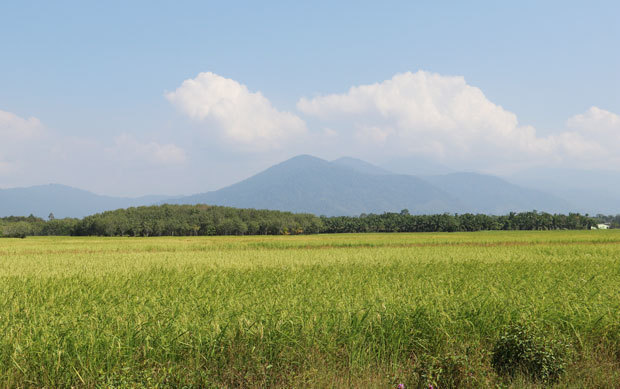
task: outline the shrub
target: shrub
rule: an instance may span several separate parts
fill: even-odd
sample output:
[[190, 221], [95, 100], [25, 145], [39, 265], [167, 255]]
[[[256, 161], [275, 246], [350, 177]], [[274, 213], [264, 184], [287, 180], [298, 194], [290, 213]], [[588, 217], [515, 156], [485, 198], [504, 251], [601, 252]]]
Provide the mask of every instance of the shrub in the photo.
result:
[[507, 327], [497, 341], [493, 350], [491, 363], [496, 372], [501, 375], [513, 375], [520, 373], [534, 380], [553, 383], [565, 372], [567, 349], [566, 345], [560, 341], [547, 339], [531, 326], [516, 324]]
[[471, 387], [474, 383], [474, 373], [471, 367], [471, 364], [466, 355], [443, 355], [436, 357], [435, 356], [424, 355], [418, 361], [415, 371], [419, 388], [427, 388], [431, 387], [451, 389], [452, 388]]

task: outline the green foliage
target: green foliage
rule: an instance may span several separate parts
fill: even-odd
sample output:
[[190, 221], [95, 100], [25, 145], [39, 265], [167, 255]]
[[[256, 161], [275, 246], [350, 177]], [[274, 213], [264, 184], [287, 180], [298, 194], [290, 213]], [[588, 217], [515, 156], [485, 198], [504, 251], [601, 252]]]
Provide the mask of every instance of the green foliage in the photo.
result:
[[69, 218], [63, 219], [58, 219], [50, 218], [41, 228], [40, 235], [47, 236], [67, 236], [72, 235], [76, 228], [78, 224], [78, 219], [73, 219]]
[[27, 236], [32, 235], [32, 231], [33, 229], [30, 223], [23, 221], [20, 221], [8, 224], [3, 227], [1, 236], [9, 238], [24, 238]]
[[562, 342], [546, 338], [531, 325], [514, 324], [507, 327], [501, 335], [494, 346], [491, 363], [494, 369], [500, 374], [513, 376], [518, 373], [525, 375], [536, 381], [551, 382], [556, 382], [565, 371], [567, 362], [567, 346]]
[[321, 220], [314, 215], [266, 210], [242, 209], [202, 205], [166, 205], [157, 206], [138, 207], [105, 212], [85, 217], [74, 228], [73, 235], [84, 236], [188, 236], [233, 235], [281, 235], [287, 232], [291, 234], [316, 233], [321, 230]]
[[1, 218], [0, 225], [8, 226], [17, 222], [27, 222], [31, 227], [26, 235], [123, 236], [201, 236], [224, 235], [291, 235], [325, 233], [398, 232], [457, 232], [491, 230], [556, 230], [561, 229], [574, 230], [587, 229], [596, 224], [596, 219], [573, 213], [567, 215], [533, 212], [512, 213], [502, 216], [475, 214], [462, 214], [412, 215], [405, 209], [399, 213], [363, 214], [358, 217], [328, 217], [269, 210], [241, 209], [226, 207], [202, 205], [166, 205], [135, 207], [104, 212], [79, 219], [57, 219], [51, 218], [47, 221], [33, 216]]
[[419, 389], [427, 389], [430, 387], [436, 388], [455, 389], [474, 386], [474, 376], [475, 372], [466, 355], [447, 355], [436, 357], [425, 355], [416, 364], [415, 378], [416, 376]]
[[23, 238], [27, 236], [64, 236], [71, 235], [74, 231], [77, 224], [77, 219], [51, 219], [47, 221], [31, 215], [27, 217], [20, 217], [12, 216], [0, 218], [0, 237], [14, 237]]
[[331, 233], [384, 232], [448, 232], [494, 230], [555, 230], [562, 229], [573, 230], [588, 229], [595, 224], [595, 219], [575, 213], [567, 215], [543, 213], [534, 211], [530, 212], [512, 213], [501, 216], [478, 214], [462, 214], [410, 215], [406, 209], [398, 213], [386, 213], [379, 215], [372, 214], [368, 215], [364, 214], [359, 217], [322, 217], [324, 228], [322, 232]]

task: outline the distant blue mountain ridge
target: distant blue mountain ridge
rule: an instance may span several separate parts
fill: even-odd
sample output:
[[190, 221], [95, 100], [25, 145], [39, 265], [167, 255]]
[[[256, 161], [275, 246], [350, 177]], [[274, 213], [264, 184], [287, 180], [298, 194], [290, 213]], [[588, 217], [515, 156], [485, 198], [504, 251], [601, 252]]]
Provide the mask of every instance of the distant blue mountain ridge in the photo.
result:
[[[0, 189], [0, 216], [18, 215], [25, 216], [31, 214], [46, 218], [51, 212], [57, 217], [80, 217], [108, 210], [138, 206], [168, 203], [177, 204], [206, 204], [246, 208], [267, 209], [310, 213], [329, 216], [392, 212], [398, 212], [406, 208], [413, 214], [446, 213], [475, 213], [498, 214], [535, 210], [555, 213], [576, 211], [596, 213], [595, 205], [588, 208], [586, 204], [566, 200], [558, 188], [553, 191], [533, 189], [539, 186], [529, 185], [523, 176], [518, 180], [526, 185], [518, 185], [499, 177], [475, 173], [453, 172], [431, 175], [427, 174], [413, 175], [392, 173], [391, 169], [374, 165], [358, 159], [345, 157], [330, 161], [307, 155], [300, 155], [275, 165], [249, 178], [215, 191], [174, 198], [167, 196], [146, 196], [135, 198], [105, 196], [66, 186], [55, 184], [22, 188]], [[613, 208], [613, 198], [605, 206], [605, 213], [620, 213], [620, 206]], [[401, 171], [415, 171], [417, 167], [404, 160], [400, 162]], [[421, 168], [427, 173], [429, 164]]]
[[166, 200], [170, 196], [145, 196], [134, 198], [118, 197], [98, 195], [88, 191], [58, 184], [51, 184], [22, 188], [0, 189], [0, 216], [27, 216], [31, 214], [45, 218], [52, 212], [56, 218], [73, 217], [82, 217], [103, 211], [157, 203]]

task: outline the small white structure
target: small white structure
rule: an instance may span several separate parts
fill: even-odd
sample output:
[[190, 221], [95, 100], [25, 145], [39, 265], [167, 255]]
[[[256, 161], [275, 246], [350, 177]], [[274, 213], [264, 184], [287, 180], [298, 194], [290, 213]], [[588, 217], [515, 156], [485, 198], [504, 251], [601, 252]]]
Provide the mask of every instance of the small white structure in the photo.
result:
[[610, 225], [606, 223], [604, 224], [599, 224], [597, 225], [597, 229], [609, 229], [610, 227]]

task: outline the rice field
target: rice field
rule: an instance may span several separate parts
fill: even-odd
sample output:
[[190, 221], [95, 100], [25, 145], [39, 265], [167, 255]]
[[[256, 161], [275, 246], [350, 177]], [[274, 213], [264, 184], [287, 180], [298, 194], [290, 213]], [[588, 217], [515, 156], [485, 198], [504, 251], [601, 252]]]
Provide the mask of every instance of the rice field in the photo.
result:
[[[620, 387], [620, 230], [600, 231], [491, 232], [426, 234], [354, 234], [299, 236], [119, 238], [38, 237], [0, 240], [0, 387], [288, 387], [366, 387], [389, 388], [402, 384], [407, 388], [495, 387], [500, 388], [540, 387], [609, 388]], [[518, 323], [548, 344], [559, 341], [563, 346], [563, 373], [554, 381], [538, 380], [521, 371], [506, 375], [493, 368], [493, 354], [506, 329]]]

